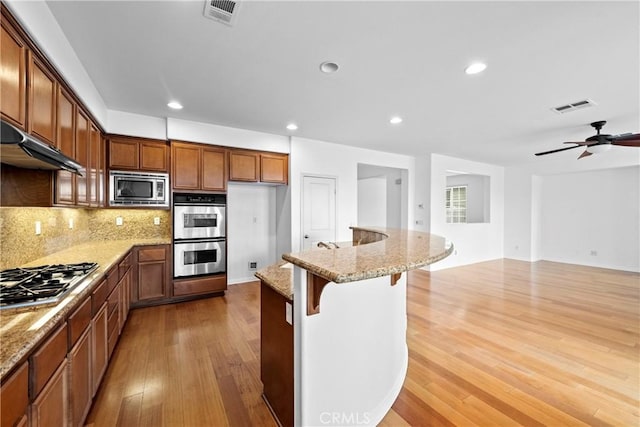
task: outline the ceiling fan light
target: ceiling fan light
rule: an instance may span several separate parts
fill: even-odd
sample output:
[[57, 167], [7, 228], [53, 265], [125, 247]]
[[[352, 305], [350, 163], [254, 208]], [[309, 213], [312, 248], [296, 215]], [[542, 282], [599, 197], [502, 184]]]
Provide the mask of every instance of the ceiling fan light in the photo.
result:
[[598, 144], [600, 145], [595, 145], [587, 147], [586, 150], [591, 153], [596, 154], [602, 153], [610, 150], [611, 148], [611, 144]]

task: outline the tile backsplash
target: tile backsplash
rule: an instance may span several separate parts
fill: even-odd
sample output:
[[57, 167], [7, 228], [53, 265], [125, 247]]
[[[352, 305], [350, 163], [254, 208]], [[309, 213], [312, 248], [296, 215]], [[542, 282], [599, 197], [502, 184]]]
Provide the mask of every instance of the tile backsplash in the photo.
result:
[[[89, 240], [109, 240], [159, 238], [171, 238], [171, 219], [170, 212], [165, 210], [125, 209], [98, 209], [94, 210], [84, 209], [57, 208], [5, 207], [0, 207], [0, 269], [13, 268], [76, 244], [83, 243]], [[41, 234], [36, 235], [36, 222], [40, 222]], [[122, 225], [116, 225], [117, 216], [122, 218]], [[154, 225], [154, 218], [159, 218], [160, 224]]]

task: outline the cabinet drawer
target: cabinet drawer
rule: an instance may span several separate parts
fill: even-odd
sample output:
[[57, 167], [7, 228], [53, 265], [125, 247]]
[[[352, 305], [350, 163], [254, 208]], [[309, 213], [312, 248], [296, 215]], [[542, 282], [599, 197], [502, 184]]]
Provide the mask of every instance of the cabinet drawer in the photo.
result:
[[89, 325], [91, 318], [91, 298], [88, 298], [68, 317], [68, 323], [69, 349], [72, 348], [78, 339]]
[[94, 316], [100, 309], [103, 304], [106, 300], [108, 293], [108, 286], [107, 279], [104, 279], [96, 288], [92, 293], [91, 299], [92, 303], [91, 302], [92, 310], [92, 316]]
[[2, 407], [0, 413], [1, 427], [16, 425], [17, 421], [25, 415], [29, 403], [28, 392], [28, 364], [26, 361], [8, 380], [4, 382], [0, 388], [0, 402], [2, 402]]
[[108, 328], [107, 326], [108, 335], [112, 334], [114, 330], [117, 332], [119, 324], [118, 312], [117, 310], [110, 314], [109, 313], [108, 322]]
[[109, 334], [108, 341], [108, 353], [109, 357], [110, 357], [115, 347], [118, 337], [118, 332], [117, 328]]
[[119, 278], [122, 278], [127, 271], [131, 265], [131, 253], [129, 253], [119, 264], [118, 269], [119, 273]]
[[139, 249], [138, 256], [138, 262], [162, 261], [166, 259], [166, 251], [164, 247], [160, 248], [143, 248]]
[[227, 288], [227, 281], [226, 274], [222, 276], [211, 277], [188, 280], [174, 281], [173, 285], [174, 287], [174, 296], [178, 296], [193, 295], [216, 292], [225, 291]]
[[107, 301], [108, 302], [108, 306], [107, 311], [109, 316], [114, 312], [116, 311], [120, 301], [120, 293], [118, 289], [117, 289], [112, 292], [111, 293]]
[[107, 294], [110, 294], [117, 285], [119, 281], [119, 269], [117, 265], [110, 270], [107, 274], [108, 289]]
[[67, 350], [67, 333], [68, 328], [66, 322], [61, 326], [47, 339], [31, 357], [30, 363], [32, 383], [31, 398], [35, 398], [40, 392], [48, 380], [60, 365], [66, 356]]

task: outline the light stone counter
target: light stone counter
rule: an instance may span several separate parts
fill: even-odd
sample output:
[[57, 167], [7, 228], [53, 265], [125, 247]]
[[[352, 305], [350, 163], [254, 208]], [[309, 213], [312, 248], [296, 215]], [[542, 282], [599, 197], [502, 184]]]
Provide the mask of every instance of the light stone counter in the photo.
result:
[[134, 246], [146, 245], [171, 244], [171, 239], [160, 238], [154, 239], [119, 240], [113, 241], [96, 241], [73, 246], [69, 248], [38, 259], [20, 267], [32, 267], [49, 264], [61, 264], [85, 262], [95, 262], [99, 265], [97, 269], [60, 302], [54, 305], [45, 305], [13, 309], [6, 309], [0, 310], [0, 378], [4, 378], [17, 364], [22, 362], [48, 334], [52, 331], [89, 295], [104, 276], [106, 272], [119, 263], [123, 258]]
[[356, 232], [362, 231], [380, 236], [380, 240], [369, 243], [348, 242], [338, 243], [339, 249], [314, 248], [297, 253], [284, 254], [282, 258], [291, 264], [281, 262], [257, 271], [256, 276], [282, 295], [291, 300], [293, 299], [292, 263], [318, 276], [335, 283], [343, 283], [396, 274], [428, 265], [447, 257], [453, 250], [453, 245], [442, 237], [423, 232], [397, 229], [350, 227]]

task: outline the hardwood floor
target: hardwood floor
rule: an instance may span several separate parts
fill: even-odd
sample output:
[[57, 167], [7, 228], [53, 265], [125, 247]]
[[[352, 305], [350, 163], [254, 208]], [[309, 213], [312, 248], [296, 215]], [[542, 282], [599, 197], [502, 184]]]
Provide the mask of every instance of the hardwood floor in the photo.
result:
[[[609, 425], [640, 426], [640, 274], [545, 262], [531, 263], [509, 260], [499, 260], [430, 273], [417, 270], [409, 274], [408, 301], [408, 325], [409, 367], [403, 390], [381, 426], [498, 425]], [[231, 286], [225, 297], [132, 311], [86, 424], [94, 426], [275, 426], [260, 396], [259, 365], [259, 283]]]

